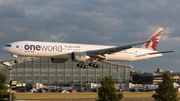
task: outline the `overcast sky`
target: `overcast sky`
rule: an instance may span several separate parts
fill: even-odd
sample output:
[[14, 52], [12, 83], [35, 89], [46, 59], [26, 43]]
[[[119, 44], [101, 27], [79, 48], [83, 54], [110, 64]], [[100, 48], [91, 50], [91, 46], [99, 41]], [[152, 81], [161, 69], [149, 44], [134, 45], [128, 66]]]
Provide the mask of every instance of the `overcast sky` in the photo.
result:
[[[163, 27], [164, 29], [161, 39], [157, 48], [158, 51], [175, 50], [180, 51], [180, 0], [0, 0], [0, 47], [2, 47], [6, 44], [11, 42], [24, 40], [37, 41], [42, 41], [74, 43], [90, 44], [111, 45], [116, 45], [118, 46], [131, 44], [147, 40], [154, 32], [158, 27]], [[162, 68], [165, 70], [173, 70], [180, 73], [180, 56], [179, 51], [175, 53], [166, 54], [162, 57], [155, 58], [146, 60], [124, 63], [126, 62], [120, 62], [120, 64], [130, 65], [134, 66], [132, 70], [150, 71], [151, 72], [156, 71], [157, 68]], [[0, 50], [0, 59], [11, 59], [12, 57]]]

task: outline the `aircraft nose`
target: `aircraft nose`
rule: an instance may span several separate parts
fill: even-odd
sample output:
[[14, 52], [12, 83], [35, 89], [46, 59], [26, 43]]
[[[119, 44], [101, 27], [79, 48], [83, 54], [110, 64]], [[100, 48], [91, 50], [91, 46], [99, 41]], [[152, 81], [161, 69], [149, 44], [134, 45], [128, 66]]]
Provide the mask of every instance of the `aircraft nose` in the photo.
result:
[[6, 47], [3, 47], [2, 49], [5, 53], [6, 51]]

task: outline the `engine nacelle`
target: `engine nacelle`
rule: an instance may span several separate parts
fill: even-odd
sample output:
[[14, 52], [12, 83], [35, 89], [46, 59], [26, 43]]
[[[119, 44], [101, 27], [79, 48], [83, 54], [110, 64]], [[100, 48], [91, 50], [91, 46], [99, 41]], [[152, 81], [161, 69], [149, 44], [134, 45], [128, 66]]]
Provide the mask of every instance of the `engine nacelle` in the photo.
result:
[[67, 61], [67, 59], [55, 58], [51, 58], [51, 61], [54, 63], [65, 63], [63, 62]]
[[71, 60], [75, 62], [85, 62], [88, 58], [89, 60], [89, 56], [85, 53], [87, 52], [72, 52], [71, 55]]

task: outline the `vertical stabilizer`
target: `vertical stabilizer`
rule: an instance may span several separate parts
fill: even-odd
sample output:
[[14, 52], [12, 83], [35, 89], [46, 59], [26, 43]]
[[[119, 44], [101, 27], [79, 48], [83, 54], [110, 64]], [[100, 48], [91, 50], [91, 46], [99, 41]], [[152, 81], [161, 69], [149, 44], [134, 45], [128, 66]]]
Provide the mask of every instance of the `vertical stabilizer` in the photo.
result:
[[122, 89], [124, 89], [122, 87], [122, 83], [121, 81], [119, 88]]
[[75, 89], [75, 82], [73, 82], [72, 88]]
[[146, 43], [141, 46], [141, 48], [143, 48], [155, 51], [159, 42], [161, 35], [163, 31], [163, 28], [158, 28], [155, 32], [147, 41], [150, 41]]

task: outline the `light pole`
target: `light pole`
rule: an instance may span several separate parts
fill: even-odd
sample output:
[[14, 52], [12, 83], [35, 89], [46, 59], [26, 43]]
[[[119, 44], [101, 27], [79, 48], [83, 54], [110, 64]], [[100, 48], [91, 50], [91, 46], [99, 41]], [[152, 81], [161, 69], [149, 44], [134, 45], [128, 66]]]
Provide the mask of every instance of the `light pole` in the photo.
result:
[[9, 83], [10, 87], [9, 89], [10, 91], [10, 101], [11, 101], [11, 78], [12, 70], [12, 66], [9, 62], [5, 62], [4, 66], [5, 64], [8, 68], [9, 72], [9, 79], [10, 85]]
[[39, 76], [39, 82], [40, 84], [40, 79], [41, 73]]
[[10, 87], [10, 101], [12, 100], [11, 97], [11, 79], [12, 67], [8, 67], [9, 71], [9, 77], [10, 85], [9, 83]]
[[10, 83], [10, 101], [12, 100], [11, 97], [11, 88], [12, 86], [16, 86], [17, 82], [17, 80], [11, 80]]

